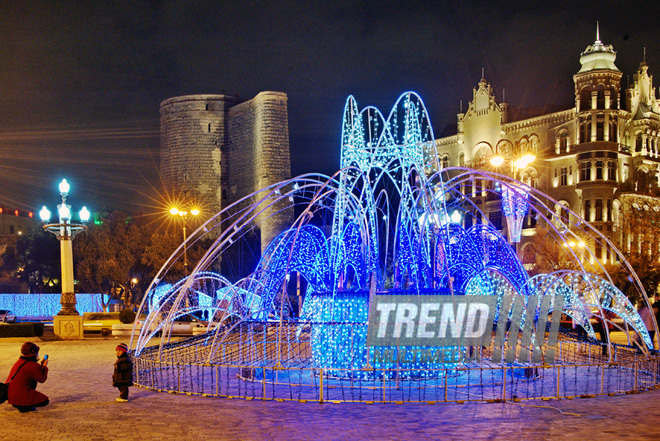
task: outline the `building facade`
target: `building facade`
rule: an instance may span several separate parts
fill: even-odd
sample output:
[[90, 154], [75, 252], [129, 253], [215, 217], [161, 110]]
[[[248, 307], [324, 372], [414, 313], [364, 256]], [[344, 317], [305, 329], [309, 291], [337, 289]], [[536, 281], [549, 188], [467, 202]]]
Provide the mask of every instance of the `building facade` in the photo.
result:
[[0, 206], [0, 246], [9, 244], [12, 245], [17, 241], [19, 237], [40, 229], [40, 222], [34, 218], [34, 213], [16, 209], [12, 209]]
[[[554, 212], [560, 217], [564, 206], [590, 222], [624, 252], [647, 253], [657, 259], [660, 255], [660, 234], [654, 230], [660, 222], [660, 193], [658, 186], [660, 155], [660, 108], [646, 62], [641, 63], [630, 86], [622, 92], [621, 84], [622, 72], [615, 66], [616, 54], [611, 45], [604, 45], [597, 36], [596, 41], [580, 54], [580, 70], [573, 76], [575, 91], [575, 107], [528, 117], [513, 117], [507, 103], [498, 103], [491, 87], [484, 78], [480, 81], [466, 112], [458, 114], [458, 134], [435, 140], [441, 167], [460, 166], [511, 173], [493, 166], [490, 159], [496, 156], [515, 158], [528, 153], [535, 155], [536, 159], [521, 170], [515, 170], [516, 178], [546, 193], [557, 201]], [[496, 227], [503, 229], [500, 201], [484, 197], [485, 211]], [[587, 244], [594, 257], [605, 263], [614, 263], [614, 255], [602, 243]], [[536, 231], [536, 220], [530, 217], [524, 224], [522, 249]]]
[[[170, 98], [160, 104], [161, 146], [160, 155], [161, 175], [165, 187], [169, 194], [182, 201], [203, 203], [209, 212], [205, 215], [215, 214], [243, 197], [269, 185], [291, 177], [288, 126], [287, 95], [279, 92], [262, 92], [249, 100], [242, 100], [236, 97], [224, 95], [193, 95]], [[286, 211], [277, 214], [261, 224], [260, 229], [262, 251], [276, 235], [289, 226], [291, 214]]]

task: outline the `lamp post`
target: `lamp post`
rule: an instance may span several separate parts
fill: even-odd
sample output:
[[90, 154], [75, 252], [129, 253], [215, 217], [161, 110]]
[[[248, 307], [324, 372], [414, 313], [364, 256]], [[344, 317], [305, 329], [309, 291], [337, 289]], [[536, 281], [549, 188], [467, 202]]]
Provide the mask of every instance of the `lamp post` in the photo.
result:
[[74, 289], [72, 240], [76, 234], [87, 229], [86, 223], [89, 219], [90, 213], [84, 205], [79, 214], [81, 223], [72, 223], [70, 206], [65, 202], [71, 187], [64, 178], [59, 186], [62, 202], [58, 207], [59, 223], [49, 223], [51, 214], [47, 207], [43, 207], [40, 211], [40, 217], [44, 223], [43, 228], [57, 237], [60, 242], [61, 260], [61, 284], [62, 290], [60, 303], [62, 308], [54, 318], [54, 333], [63, 338], [82, 338], [82, 319], [76, 309], [76, 299]]
[[200, 211], [195, 208], [191, 209], [190, 212], [186, 211], [180, 210], [176, 207], [172, 207], [169, 211], [171, 215], [180, 217], [182, 221], [183, 231], [184, 259], [184, 276], [188, 276], [187, 248], [186, 221], [188, 214], [195, 216], [199, 215]]

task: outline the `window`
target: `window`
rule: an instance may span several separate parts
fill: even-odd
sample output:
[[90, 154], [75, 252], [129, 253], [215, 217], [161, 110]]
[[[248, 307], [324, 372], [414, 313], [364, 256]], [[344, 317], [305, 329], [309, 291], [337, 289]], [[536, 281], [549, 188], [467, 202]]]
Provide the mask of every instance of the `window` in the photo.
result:
[[459, 155], [459, 165], [460, 167], [464, 167], [465, 165], [465, 155], [462, 151]]
[[618, 93], [617, 89], [613, 86], [612, 85], [610, 92], [610, 109], [617, 109], [619, 108], [618, 103]]
[[563, 223], [567, 225], [569, 224], [569, 217], [568, 210], [566, 207], [562, 206], [560, 209], [560, 216]]
[[608, 163], [608, 180], [615, 181], [617, 181], [617, 175], [616, 177], [617, 171], [617, 162], [611, 161], [609, 162]]
[[596, 213], [595, 214], [595, 220], [598, 221], [602, 221], [603, 219], [603, 200], [601, 199], [596, 199], [595, 204]]
[[227, 196], [227, 192], [226, 189], [222, 189], [222, 199], [225, 200], [228, 198]]
[[565, 186], [568, 185], [568, 170], [566, 167], [562, 167], [560, 170], [560, 184], [561, 186]]
[[444, 155], [442, 158], [442, 168], [444, 169], [449, 167], [449, 157], [448, 155]]
[[10, 229], [10, 234], [14, 234], [15, 233], [15, 229], [14, 225], [10, 225], [9, 231]]
[[209, 123], [208, 126], [208, 131], [210, 134], [211, 130], [211, 123]]
[[560, 134], [560, 141], [559, 143], [560, 151], [564, 151], [568, 152], [569, 151], [568, 146], [568, 132], [565, 131]]
[[589, 87], [586, 87], [581, 90], [580, 95], [580, 107], [579, 111], [586, 111], [591, 109], [592, 107], [591, 95], [591, 91]]
[[583, 162], [581, 163], [580, 164], [580, 181], [590, 181], [591, 179], [591, 163], [589, 162]]
[[581, 142], [583, 143], [590, 142], [591, 140], [591, 123], [589, 122], [585, 122], [581, 124]]
[[585, 200], [584, 207], [584, 213], [583, 217], [586, 221], [590, 222], [592, 220], [591, 215], [591, 201], [589, 200]]
[[494, 211], [489, 213], [489, 220], [495, 229], [500, 230], [502, 229], [502, 212], [498, 210], [499, 211]]
[[613, 220], [612, 207], [612, 200], [608, 199], [607, 202], [607, 221], [611, 221]]
[[602, 180], [603, 178], [603, 171], [604, 165], [603, 161], [596, 161], [596, 180]]
[[597, 108], [600, 109], [605, 109], [605, 94], [604, 85], [600, 84], [597, 87]]

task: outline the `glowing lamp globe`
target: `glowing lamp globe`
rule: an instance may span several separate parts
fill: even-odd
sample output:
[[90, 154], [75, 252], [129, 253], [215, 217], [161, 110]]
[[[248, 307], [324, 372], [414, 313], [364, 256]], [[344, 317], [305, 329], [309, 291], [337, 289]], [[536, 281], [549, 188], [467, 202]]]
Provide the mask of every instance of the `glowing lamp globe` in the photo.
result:
[[457, 210], [453, 212], [451, 216], [451, 222], [454, 223], [458, 224], [460, 223], [462, 218], [461, 213]]
[[88, 209], [84, 206], [83, 207], [79, 213], [80, 218], [82, 222], [86, 222], [88, 221], [90, 217], [90, 213]]
[[196, 209], [192, 209], [190, 213], [194, 216], [195, 216], [199, 215], [200, 211], [201, 210], [199, 210], [195, 208]]
[[70, 189], [70, 186], [66, 179], [63, 179], [61, 183], [59, 185], [59, 189], [60, 193], [64, 196], [68, 194]]
[[501, 166], [504, 162], [504, 158], [501, 156], [495, 156], [491, 158], [490, 161], [493, 166], [497, 167]]
[[48, 222], [50, 219], [51, 214], [49, 210], [48, 210], [46, 206], [43, 206], [39, 213], [40, 217], [43, 222]]
[[61, 205], [58, 207], [58, 211], [60, 219], [65, 220], [69, 220], [71, 215], [69, 207], [65, 205]]
[[172, 207], [169, 211], [171, 215], [177, 215], [179, 211], [176, 207]]
[[535, 155], [531, 154], [526, 154], [520, 158], [515, 161], [514, 162], [514, 166], [518, 169], [523, 169], [525, 168], [532, 162], [536, 159]]

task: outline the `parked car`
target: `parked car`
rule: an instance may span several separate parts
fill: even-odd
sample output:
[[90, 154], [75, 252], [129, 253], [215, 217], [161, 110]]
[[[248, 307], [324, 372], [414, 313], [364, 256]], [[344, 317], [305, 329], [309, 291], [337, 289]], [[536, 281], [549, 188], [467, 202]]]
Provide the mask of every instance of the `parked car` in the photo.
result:
[[110, 334], [113, 324], [117, 324], [121, 323], [119, 320], [119, 312], [111, 312], [107, 313], [83, 313], [83, 328], [85, 332], [98, 332]]
[[10, 310], [0, 310], [0, 322], [11, 323], [16, 323], [17, 319], [16, 315]]

